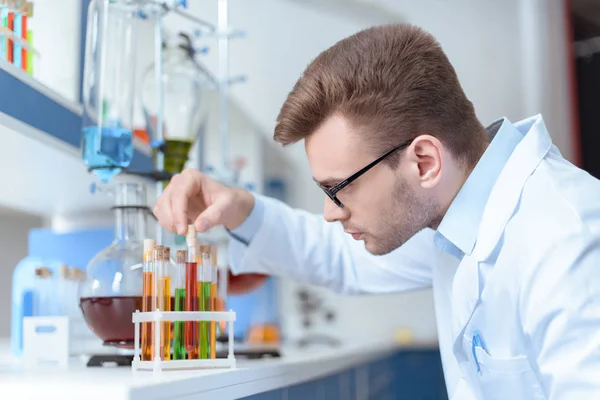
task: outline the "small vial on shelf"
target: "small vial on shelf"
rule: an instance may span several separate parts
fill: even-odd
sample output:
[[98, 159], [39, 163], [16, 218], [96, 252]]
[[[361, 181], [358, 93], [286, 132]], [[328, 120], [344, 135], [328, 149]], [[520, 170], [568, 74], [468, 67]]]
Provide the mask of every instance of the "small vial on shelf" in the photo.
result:
[[[175, 289], [174, 311], [186, 311], [185, 304], [186, 298], [185, 293], [186, 277], [186, 264], [188, 256], [186, 250], [179, 250], [176, 254], [175, 279], [174, 283]], [[182, 360], [186, 358], [186, 352], [184, 340], [184, 321], [175, 321], [174, 324], [173, 351], [173, 360]]]
[[[155, 284], [155, 278], [153, 258], [153, 253], [155, 246], [155, 240], [151, 239], [144, 239], [143, 246], [144, 251], [143, 256], [143, 261], [142, 284], [143, 288], [142, 297], [142, 312], [150, 312], [156, 310], [156, 298], [154, 290]], [[141, 357], [142, 361], [151, 361], [153, 358], [153, 341], [154, 323], [150, 322], [141, 322], [142, 344], [142, 348]]]

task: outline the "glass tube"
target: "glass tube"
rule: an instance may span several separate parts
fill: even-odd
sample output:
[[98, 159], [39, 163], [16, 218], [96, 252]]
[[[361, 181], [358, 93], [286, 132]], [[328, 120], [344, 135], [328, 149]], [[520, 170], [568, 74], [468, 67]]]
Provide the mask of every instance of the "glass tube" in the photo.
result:
[[[217, 311], [217, 284], [218, 278], [217, 255], [217, 248], [214, 244], [210, 246], [211, 260], [212, 263], [211, 268], [211, 274], [210, 297], [211, 311]], [[216, 353], [217, 321], [210, 321], [210, 358], [212, 359], [216, 358]]]
[[[142, 312], [150, 312], [155, 310], [156, 306], [156, 298], [154, 295], [154, 273], [153, 252], [155, 245], [155, 241], [151, 239], [145, 239], [143, 243], [144, 248], [143, 257], [143, 263], [142, 284], [143, 288], [142, 299]], [[141, 357], [142, 361], [151, 361], [153, 352], [153, 323], [149, 322], [142, 322], [141, 326], [142, 334], [142, 348]]]
[[[176, 254], [176, 260], [175, 283], [175, 298], [174, 311], [186, 311], [185, 304], [186, 299], [185, 292], [186, 281], [185, 277], [186, 273], [186, 264], [188, 255], [186, 250], [179, 250]], [[184, 321], [176, 321], [174, 325], [173, 352], [173, 359], [178, 360], [182, 360], [186, 358], [186, 351], [184, 341]]]
[[[158, 308], [162, 311], [171, 312], [171, 279], [169, 274], [170, 256], [170, 250], [168, 247], [164, 247], [162, 253], [162, 258], [158, 263], [156, 268], [158, 281]], [[161, 347], [160, 352], [162, 360], [170, 360], [171, 356], [171, 325], [170, 321], [163, 321], [161, 324]]]
[[[198, 284], [199, 308], [200, 311], [211, 311], [210, 301], [211, 269], [212, 263], [208, 246], [200, 246], [201, 250], [200, 252]], [[201, 321], [200, 324], [199, 346], [200, 352], [200, 358], [205, 359], [210, 358], [210, 338], [209, 334], [210, 326], [210, 321]]]
[[[198, 272], [197, 259], [198, 247], [195, 229], [193, 225], [189, 225], [188, 230], [188, 234], [186, 239], [188, 247], [188, 255], [186, 265], [186, 283], [185, 287], [186, 303], [186, 311], [191, 312], [198, 311], [199, 304], [198, 293], [198, 286], [197, 282]], [[198, 359], [199, 354], [198, 343], [198, 321], [185, 321], [185, 346], [187, 353], [189, 359]]]

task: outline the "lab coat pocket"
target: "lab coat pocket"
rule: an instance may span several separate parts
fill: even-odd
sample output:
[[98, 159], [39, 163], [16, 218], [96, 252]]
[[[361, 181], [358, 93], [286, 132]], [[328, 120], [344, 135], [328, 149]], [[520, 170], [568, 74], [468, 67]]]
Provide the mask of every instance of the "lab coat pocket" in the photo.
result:
[[481, 347], [476, 347], [474, 350], [480, 370], [476, 375], [485, 399], [498, 400], [544, 400], [546, 398], [526, 356], [522, 356], [507, 358], [493, 358]]

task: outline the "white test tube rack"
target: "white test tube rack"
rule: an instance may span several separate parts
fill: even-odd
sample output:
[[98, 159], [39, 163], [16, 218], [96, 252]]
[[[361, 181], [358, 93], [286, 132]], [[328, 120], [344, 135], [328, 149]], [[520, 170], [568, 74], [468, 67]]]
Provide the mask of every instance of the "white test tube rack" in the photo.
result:
[[[133, 315], [133, 322], [135, 326], [134, 339], [135, 344], [134, 349], [134, 358], [132, 364], [132, 370], [151, 370], [155, 372], [161, 372], [162, 370], [181, 369], [236, 368], [236, 360], [234, 354], [234, 322], [236, 318], [236, 314], [233, 310], [228, 311], [214, 312], [205, 311], [189, 312], [163, 312], [158, 310], [153, 312], [140, 312], [137, 310]], [[161, 322], [165, 321], [176, 322], [194, 321], [206, 321], [227, 322], [228, 330], [228, 358], [172, 360], [163, 360], [160, 358], [161, 336]], [[153, 347], [154, 355], [153, 360], [147, 361], [142, 361], [140, 357], [140, 322], [155, 322], [153, 338], [154, 342]]]

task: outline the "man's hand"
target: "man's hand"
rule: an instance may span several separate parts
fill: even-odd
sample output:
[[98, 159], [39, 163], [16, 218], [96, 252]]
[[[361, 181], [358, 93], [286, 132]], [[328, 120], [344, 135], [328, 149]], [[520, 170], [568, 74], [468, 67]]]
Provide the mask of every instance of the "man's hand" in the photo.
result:
[[238, 189], [230, 188], [218, 182], [195, 170], [187, 169], [180, 174], [175, 175], [157, 201], [154, 211], [160, 225], [167, 230], [182, 235], [186, 234], [188, 225], [193, 223], [198, 232], [204, 232], [217, 225], [223, 225], [230, 230], [237, 228], [249, 215], [254, 205], [254, 197], [246, 191]]

